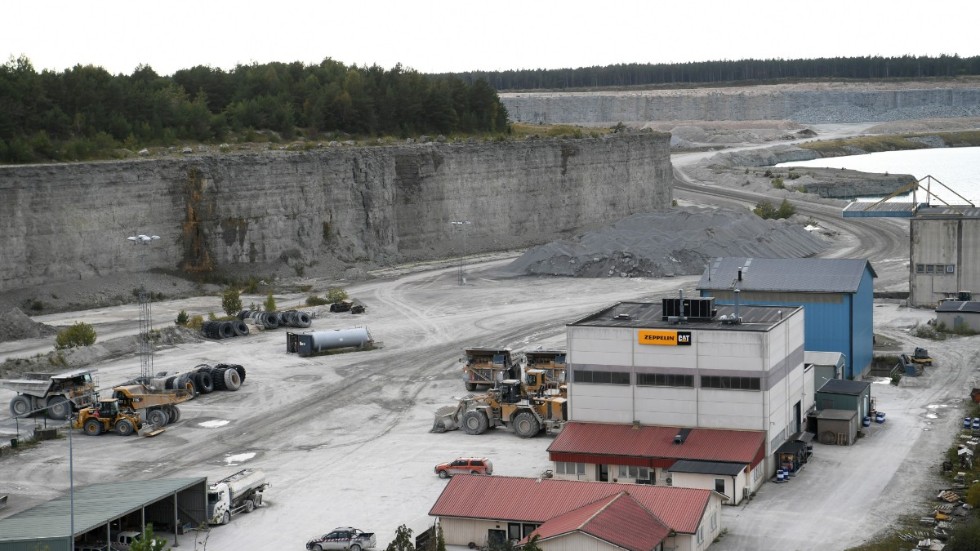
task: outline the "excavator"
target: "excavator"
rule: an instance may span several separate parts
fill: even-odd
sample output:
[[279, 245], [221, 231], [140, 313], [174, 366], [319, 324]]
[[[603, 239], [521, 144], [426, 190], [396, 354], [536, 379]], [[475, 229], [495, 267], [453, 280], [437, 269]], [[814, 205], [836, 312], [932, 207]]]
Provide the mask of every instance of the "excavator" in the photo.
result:
[[567, 420], [567, 389], [564, 385], [554, 388], [549, 383], [544, 370], [528, 369], [524, 381], [516, 379], [504, 379], [484, 394], [465, 396], [454, 406], [445, 406], [436, 412], [432, 433], [461, 429], [468, 434], [482, 434], [491, 428], [510, 427], [515, 434], [523, 438], [529, 438], [548, 431], [559, 432]]

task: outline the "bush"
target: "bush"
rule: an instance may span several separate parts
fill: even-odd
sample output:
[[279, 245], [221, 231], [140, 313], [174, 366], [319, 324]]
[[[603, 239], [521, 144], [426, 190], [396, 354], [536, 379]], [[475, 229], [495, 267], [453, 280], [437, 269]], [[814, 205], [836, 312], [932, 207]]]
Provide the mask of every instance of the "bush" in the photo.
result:
[[202, 315], [193, 315], [187, 323], [187, 327], [192, 329], [199, 330], [203, 327], [204, 319]]
[[316, 296], [317, 295], [312, 295], [306, 298], [306, 306], [316, 306], [325, 305], [331, 302], [325, 298]]
[[181, 326], [187, 326], [189, 318], [188, 314], [185, 310], [181, 310], [178, 315], [175, 321], [175, 324]]
[[222, 296], [222, 308], [227, 315], [232, 316], [236, 314], [242, 310], [242, 303], [239, 290], [235, 287], [231, 287], [226, 290]]
[[781, 219], [785, 219], [791, 217], [796, 213], [795, 208], [788, 200], [784, 199], [781, 204], [777, 212], [777, 218]]
[[335, 303], [349, 298], [348, 293], [342, 288], [335, 287], [328, 289], [326, 296], [328, 303]]
[[776, 177], [771, 180], [771, 184], [773, 188], [778, 189], [785, 189], [784, 180], [780, 177]]
[[56, 337], [56, 349], [62, 349], [89, 346], [93, 345], [96, 341], [96, 333], [94, 329], [91, 325], [81, 322], [76, 322], [75, 324], [59, 332]]
[[785, 198], [778, 209], [770, 202], [763, 199], [752, 211], [758, 216], [764, 219], [783, 219], [788, 218], [795, 214], [795, 207], [790, 203]]
[[267, 312], [276, 312], [276, 302], [273, 295], [272, 291], [269, 291], [266, 299], [263, 304], [264, 310]]

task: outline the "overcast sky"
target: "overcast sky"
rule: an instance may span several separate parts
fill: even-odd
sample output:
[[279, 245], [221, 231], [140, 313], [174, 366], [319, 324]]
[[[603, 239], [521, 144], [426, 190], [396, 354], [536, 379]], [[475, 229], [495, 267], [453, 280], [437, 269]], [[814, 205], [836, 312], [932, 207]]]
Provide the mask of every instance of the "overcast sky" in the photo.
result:
[[973, 0], [823, 0], [817, 3], [762, 0], [510, 0], [486, 1], [458, 0], [213, 0], [150, 2], [135, 0], [22, 0], [6, 2], [0, 10], [0, 53], [3, 63], [24, 54], [37, 70], [61, 71], [79, 64], [100, 66], [114, 74], [131, 74], [138, 65], [148, 65], [162, 75], [199, 65], [231, 69], [240, 64], [298, 61], [314, 65], [329, 57], [349, 65], [377, 65], [388, 69], [398, 64], [424, 72], [581, 67], [622, 63], [655, 63], [747, 59], [959, 54], [964, 57], [980, 55], [980, 42], [976, 35], [980, 3]]

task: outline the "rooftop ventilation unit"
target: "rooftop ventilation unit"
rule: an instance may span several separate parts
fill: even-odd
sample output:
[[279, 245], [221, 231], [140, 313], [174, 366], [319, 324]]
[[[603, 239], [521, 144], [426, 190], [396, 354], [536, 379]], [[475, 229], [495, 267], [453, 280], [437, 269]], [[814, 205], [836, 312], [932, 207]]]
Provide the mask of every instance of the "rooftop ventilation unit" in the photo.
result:
[[614, 316], [614, 319], [619, 320], [630, 320], [631, 318], [630, 314], [626, 313], [619, 313]]
[[691, 320], [696, 321], [709, 321], [713, 319], [717, 313], [714, 297], [704, 297], [700, 298], [666, 298], [662, 299], [662, 321], [666, 321], [673, 316], [680, 318], [681, 321]]
[[686, 428], [681, 428], [674, 438], [674, 444], [678, 445], [683, 444], [686, 440], [692, 429]]

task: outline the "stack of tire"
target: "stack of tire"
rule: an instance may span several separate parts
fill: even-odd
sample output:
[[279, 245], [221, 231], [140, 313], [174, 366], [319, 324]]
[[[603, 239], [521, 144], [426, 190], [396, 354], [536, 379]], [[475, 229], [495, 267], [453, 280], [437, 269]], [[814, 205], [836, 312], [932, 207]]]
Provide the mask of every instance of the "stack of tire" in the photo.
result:
[[249, 331], [248, 326], [240, 319], [236, 320], [218, 321], [208, 321], [203, 323], [202, 328], [202, 332], [205, 337], [213, 339], [222, 339], [248, 335]]
[[239, 320], [249, 320], [254, 324], [267, 330], [282, 327], [291, 327], [306, 328], [311, 326], [312, 319], [309, 313], [295, 310], [289, 310], [280, 312], [276, 311], [269, 312], [257, 310], [242, 310], [238, 315]]
[[217, 364], [213, 366], [206, 364], [199, 364], [192, 371], [174, 376], [167, 377], [164, 382], [165, 388], [170, 389], [185, 389], [195, 394], [206, 394], [219, 390], [238, 391], [244, 381], [246, 372], [243, 366], [235, 364]]

